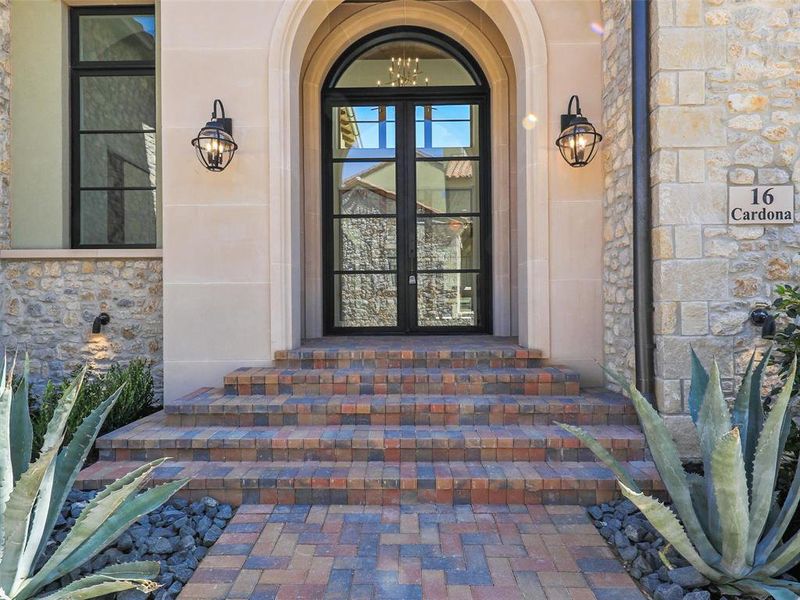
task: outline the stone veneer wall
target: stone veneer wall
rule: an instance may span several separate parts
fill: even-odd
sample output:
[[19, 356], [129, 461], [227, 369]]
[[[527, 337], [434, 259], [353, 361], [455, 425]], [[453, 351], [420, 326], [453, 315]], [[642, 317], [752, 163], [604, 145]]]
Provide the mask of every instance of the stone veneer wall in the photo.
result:
[[[136, 357], [144, 357], [151, 361], [159, 395], [162, 385], [162, 265], [160, 259], [49, 259], [23, 260], [0, 258], [0, 349], [31, 353], [33, 378], [40, 385], [47, 379], [59, 380], [84, 363], [102, 371], [114, 362], [124, 362]], [[9, 190], [10, 166], [10, 92], [11, 88], [10, 41], [10, 6], [8, 0], [0, 0], [0, 250], [10, 249], [12, 208]], [[113, 320], [100, 335], [91, 335], [92, 320], [101, 311], [109, 312]]]
[[800, 184], [798, 137], [800, 130], [800, 6], [794, 0], [751, 0], [746, 3], [722, 0], [661, 0], [653, 3], [651, 106], [653, 130], [654, 273], [657, 393], [659, 410], [673, 417], [674, 430], [679, 430], [686, 408], [690, 344], [707, 360], [716, 356], [727, 390], [731, 390], [759, 339], [759, 331], [746, 321], [753, 304], [773, 298], [775, 284], [800, 278], [800, 226], [727, 226], [727, 184]]
[[[162, 284], [161, 259], [108, 259], [74, 260], [0, 260], [0, 292], [2, 296], [0, 307], [0, 348], [30, 352], [33, 375], [39, 384], [48, 379], [59, 380], [84, 363], [101, 372], [115, 362], [124, 362], [139, 356], [152, 361], [154, 377], [159, 394], [162, 386]], [[111, 321], [98, 336], [91, 333], [92, 322], [100, 311], [110, 313]]]
[[10, 119], [11, 85], [10, 44], [11, 39], [10, 18], [10, 0], [0, 0], [0, 249], [10, 248], [10, 205], [9, 190], [10, 156], [9, 152], [11, 128]]
[[632, 193], [631, 68], [631, 0], [604, 0], [601, 5], [604, 30], [602, 46], [603, 96], [602, 156], [605, 182], [603, 237], [604, 244], [603, 259], [604, 268], [603, 277], [604, 360], [606, 365], [632, 379], [635, 375], [635, 360], [633, 330], [633, 257], [632, 253], [633, 233]]

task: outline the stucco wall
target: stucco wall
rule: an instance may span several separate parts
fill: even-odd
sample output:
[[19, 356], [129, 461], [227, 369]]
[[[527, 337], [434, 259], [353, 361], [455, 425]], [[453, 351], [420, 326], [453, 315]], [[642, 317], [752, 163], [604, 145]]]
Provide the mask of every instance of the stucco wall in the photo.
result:
[[602, 44], [603, 78], [603, 139], [602, 153], [605, 193], [603, 208], [603, 291], [604, 361], [607, 366], [631, 379], [635, 376], [635, 359], [633, 335], [633, 220], [632, 203], [631, 36], [631, 0], [606, 0], [602, 2], [603, 40]]
[[800, 279], [800, 226], [727, 226], [727, 184], [800, 183], [800, 163], [797, 158], [800, 129], [800, 70], [800, 6], [791, 0], [753, 0], [743, 3], [720, 0], [662, 0], [653, 4], [652, 91], [654, 227], [653, 231], [657, 393], [659, 410], [671, 416], [686, 412], [690, 345], [705, 359], [717, 358], [728, 391], [742, 372], [760, 332], [746, 321], [753, 304], [773, 298], [775, 284]]

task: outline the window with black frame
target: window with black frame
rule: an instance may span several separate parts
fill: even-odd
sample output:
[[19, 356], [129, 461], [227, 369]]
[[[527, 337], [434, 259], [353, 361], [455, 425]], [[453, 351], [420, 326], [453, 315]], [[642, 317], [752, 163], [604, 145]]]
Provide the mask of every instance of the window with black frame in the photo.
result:
[[72, 9], [70, 25], [71, 99], [71, 245], [75, 248], [129, 247], [134, 248], [155, 247], [157, 242], [156, 149], [155, 17], [153, 7], [96, 7]]

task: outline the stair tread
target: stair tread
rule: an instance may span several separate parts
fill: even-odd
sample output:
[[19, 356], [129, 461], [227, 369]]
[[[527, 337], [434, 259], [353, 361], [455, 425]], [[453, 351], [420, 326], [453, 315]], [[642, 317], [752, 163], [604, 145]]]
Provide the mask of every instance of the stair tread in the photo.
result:
[[179, 412], [182, 407], [206, 406], [210, 408], [248, 406], [265, 408], [270, 407], [286, 409], [296, 408], [302, 405], [324, 406], [328, 405], [345, 404], [388, 406], [416, 405], [468, 405], [484, 404], [490, 406], [497, 406], [499, 410], [507, 406], [543, 407], [549, 405], [569, 405], [577, 407], [602, 406], [625, 408], [632, 408], [630, 401], [620, 395], [609, 392], [590, 392], [573, 395], [543, 395], [535, 396], [516, 394], [448, 395], [420, 394], [377, 394], [368, 396], [347, 394], [318, 395], [288, 394], [269, 395], [263, 394], [235, 395], [226, 394], [223, 388], [202, 388], [191, 394], [165, 404], [165, 409], [168, 413]]
[[468, 351], [481, 351], [485, 352], [510, 351], [534, 355], [542, 355], [541, 351], [520, 346], [517, 338], [486, 335], [468, 335], [464, 336], [401, 336], [394, 337], [380, 336], [327, 336], [323, 338], [303, 339], [299, 348], [276, 352], [276, 356], [307, 352], [346, 353], [383, 353], [412, 352], [418, 354], [424, 352], [434, 352], [457, 353]]
[[567, 374], [577, 376], [576, 372], [569, 368], [556, 366], [518, 367], [494, 367], [486, 366], [464, 367], [415, 367], [375, 368], [358, 366], [360, 367], [351, 367], [311, 368], [295, 367], [291, 368], [283, 367], [241, 367], [229, 373], [226, 378], [230, 377], [255, 376], [268, 374], [290, 376], [298, 374], [309, 375], [331, 374], [336, 375], [348, 375], [363, 374], [383, 375], [450, 374], [475, 374], [520, 375], [545, 373], [554, 374]]
[[[165, 425], [163, 411], [102, 436], [97, 441], [97, 447], [149, 447], [148, 442], [159, 440], [161, 448], [183, 448], [212, 446], [225, 442], [225, 447], [254, 447], [257, 441], [269, 440], [284, 445], [292, 441], [308, 441], [317, 448], [320, 441], [355, 442], [364, 447], [376, 447], [380, 439], [399, 446], [402, 440], [431, 440], [455, 442], [470, 440], [526, 440], [530, 442], [554, 440], [570, 440], [569, 447], [579, 447], [576, 438], [555, 425], [367, 425], [267, 426], [234, 427], [221, 425], [197, 426], [177, 426]], [[638, 427], [630, 425], [588, 425], [584, 429], [599, 440], [612, 441], [643, 442], [643, 435]]]
[[[447, 461], [425, 462], [357, 461], [351, 462], [307, 461], [273, 461], [268, 463], [252, 461], [233, 462], [221, 461], [170, 461], [156, 468], [153, 479], [174, 479], [180, 477], [203, 476], [209, 479], [259, 479], [266, 475], [282, 478], [312, 478], [317, 479], [362, 476], [360, 477], [386, 479], [390, 472], [396, 477], [454, 478], [535, 479], [554, 477], [613, 481], [615, 477], [609, 469], [600, 463], [571, 461]], [[142, 461], [98, 461], [81, 471], [78, 481], [105, 479], [112, 480], [146, 463]], [[638, 480], [658, 481], [658, 474], [653, 461], [624, 461], [620, 463]]]

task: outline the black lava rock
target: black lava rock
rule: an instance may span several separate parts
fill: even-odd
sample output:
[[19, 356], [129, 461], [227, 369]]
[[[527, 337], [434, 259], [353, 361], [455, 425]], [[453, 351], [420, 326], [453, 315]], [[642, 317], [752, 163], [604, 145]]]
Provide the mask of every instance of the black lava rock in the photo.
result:
[[675, 584], [687, 589], [700, 588], [707, 586], [710, 582], [693, 567], [689, 566], [687, 567], [677, 568], [670, 571], [669, 572], [670, 581]]
[[674, 584], [661, 584], [656, 590], [654, 596], [655, 600], [683, 600], [684, 594], [684, 590], [680, 585]]

